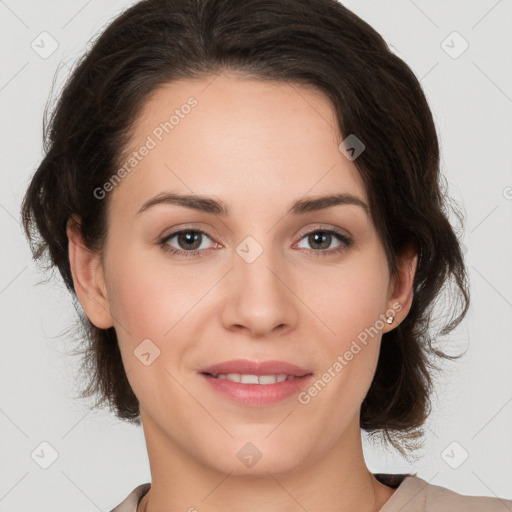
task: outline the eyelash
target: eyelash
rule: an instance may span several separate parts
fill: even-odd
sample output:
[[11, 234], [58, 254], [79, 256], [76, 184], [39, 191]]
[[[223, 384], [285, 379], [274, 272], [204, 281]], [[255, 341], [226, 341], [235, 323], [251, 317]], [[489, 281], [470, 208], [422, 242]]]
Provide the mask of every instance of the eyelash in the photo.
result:
[[[302, 235], [300, 240], [314, 233], [324, 233], [333, 235], [342, 243], [338, 248], [326, 250], [317, 250], [311, 249], [307, 251], [314, 257], [329, 256], [339, 253], [349, 248], [352, 244], [352, 239], [333, 229], [315, 229]], [[187, 257], [192, 257], [200, 255], [201, 252], [210, 251], [213, 249], [203, 249], [199, 250], [185, 251], [170, 247], [167, 243], [169, 240], [182, 233], [198, 233], [212, 239], [205, 231], [198, 229], [183, 229], [174, 232], [161, 239], [159, 244], [163, 251], [175, 255]]]

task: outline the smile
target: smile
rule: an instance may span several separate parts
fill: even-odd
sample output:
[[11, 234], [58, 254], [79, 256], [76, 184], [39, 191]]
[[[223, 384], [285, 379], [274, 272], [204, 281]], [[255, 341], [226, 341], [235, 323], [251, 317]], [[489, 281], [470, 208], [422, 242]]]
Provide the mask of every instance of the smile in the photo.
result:
[[226, 379], [234, 382], [246, 384], [256, 384], [265, 385], [278, 383], [297, 378], [293, 375], [280, 374], [278, 375], [257, 375], [249, 374], [229, 373], [227, 374], [208, 374], [213, 377], [219, 379]]

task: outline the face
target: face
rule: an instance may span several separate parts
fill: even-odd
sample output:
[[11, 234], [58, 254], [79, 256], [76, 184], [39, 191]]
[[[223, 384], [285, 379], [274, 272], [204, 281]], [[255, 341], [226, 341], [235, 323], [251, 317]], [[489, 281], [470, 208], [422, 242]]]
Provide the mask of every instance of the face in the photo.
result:
[[[129, 163], [121, 180], [107, 187], [110, 204], [107, 236], [100, 269], [105, 284], [107, 319], [115, 326], [128, 379], [140, 403], [142, 421], [148, 444], [157, 443], [164, 450], [228, 474], [282, 473], [336, 455], [355, 457], [359, 427], [359, 409], [374, 376], [382, 333], [392, 328], [383, 320], [402, 309], [395, 297], [384, 251], [367, 211], [368, 198], [354, 163], [342, 154], [334, 109], [327, 98], [311, 88], [283, 83], [269, 83], [222, 75], [166, 85], [149, 98], [138, 119], [123, 162]], [[299, 367], [295, 371], [282, 365], [256, 368], [230, 364], [211, 373], [287, 374], [287, 381], [273, 384], [237, 383], [203, 374], [209, 366], [240, 359], [254, 363], [277, 361]], [[343, 196], [346, 201], [310, 202], [322, 196]], [[185, 201], [177, 196], [194, 194], [210, 201]], [[257, 458], [262, 457], [251, 468], [248, 457]], [[166, 125], [174, 111], [176, 117]]]

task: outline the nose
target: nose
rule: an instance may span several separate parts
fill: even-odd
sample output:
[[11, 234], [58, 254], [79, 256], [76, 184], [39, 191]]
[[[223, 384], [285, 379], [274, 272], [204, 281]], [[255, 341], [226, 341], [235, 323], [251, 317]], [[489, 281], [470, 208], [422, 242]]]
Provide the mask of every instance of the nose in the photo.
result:
[[233, 260], [233, 267], [224, 281], [225, 301], [222, 314], [222, 321], [225, 328], [231, 330], [247, 331], [254, 338], [266, 337], [274, 331], [283, 333], [295, 327], [299, 317], [297, 308], [300, 303], [293, 292], [294, 285], [292, 273], [286, 270], [286, 265], [284, 261], [278, 260], [271, 250], [265, 250], [252, 262], [235, 253]]

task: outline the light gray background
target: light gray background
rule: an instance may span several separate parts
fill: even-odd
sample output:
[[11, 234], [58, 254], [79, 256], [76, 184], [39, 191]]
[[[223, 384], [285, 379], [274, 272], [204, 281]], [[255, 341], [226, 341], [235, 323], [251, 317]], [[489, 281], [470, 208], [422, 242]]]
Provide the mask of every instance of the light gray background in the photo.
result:
[[[466, 494], [512, 498], [512, 268], [512, 152], [512, 0], [391, 0], [351, 1], [344, 4], [372, 25], [411, 67], [423, 84], [438, 127], [442, 153], [442, 170], [447, 178], [452, 196], [463, 204], [466, 212], [465, 244], [473, 304], [464, 322], [450, 338], [438, 342], [451, 355], [468, 347], [466, 356], [455, 363], [444, 363], [445, 375], [437, 385], [433, 412], [428, 421], [425, 448], [419, 461], [409, 465], [395, 453], [387, 453], [363, 439], [369, 469], [375, 472], [415, 472], [427, 481]], [[90, 412], [88, 404], [74, 399], [74, 381], [78, 360], [64, 354], [70, 343], [60, 334], [75, 318], [70, 297], [58, 278], [36, 287], [45, 276], [35, 266], [20, 227], [19, 208], [25, 188], [42, 155], [42, 116], [57, 66], [63, 67], [56, 81], [57, 93], [70, 66], [104, 25], [133, 2], [88, 0], [0, 0], [1, 73], [0, 77], [1, 137], [0, 225], [1, 229], [0, 302], [2, 345], [0, 364], [0, 466], [0, 511], [51, 510], [107, 511], [121, 501], [136, 485], [151, 480], [142, 430], [121, 422], [108, 413]], [[58, 459], [47, 469], [42, 469], [30, 455], [46, 440], [58, 453]], [[31, 47], [32, 41], [47, 52], [51, 40], [39, 35], [46, 30], [58, 43], [55, 53], [44, 59]], [[449, 35], [456, 30], [469, 45], [468, 50], [454, 58], [463, 47], [462, 39]]]

